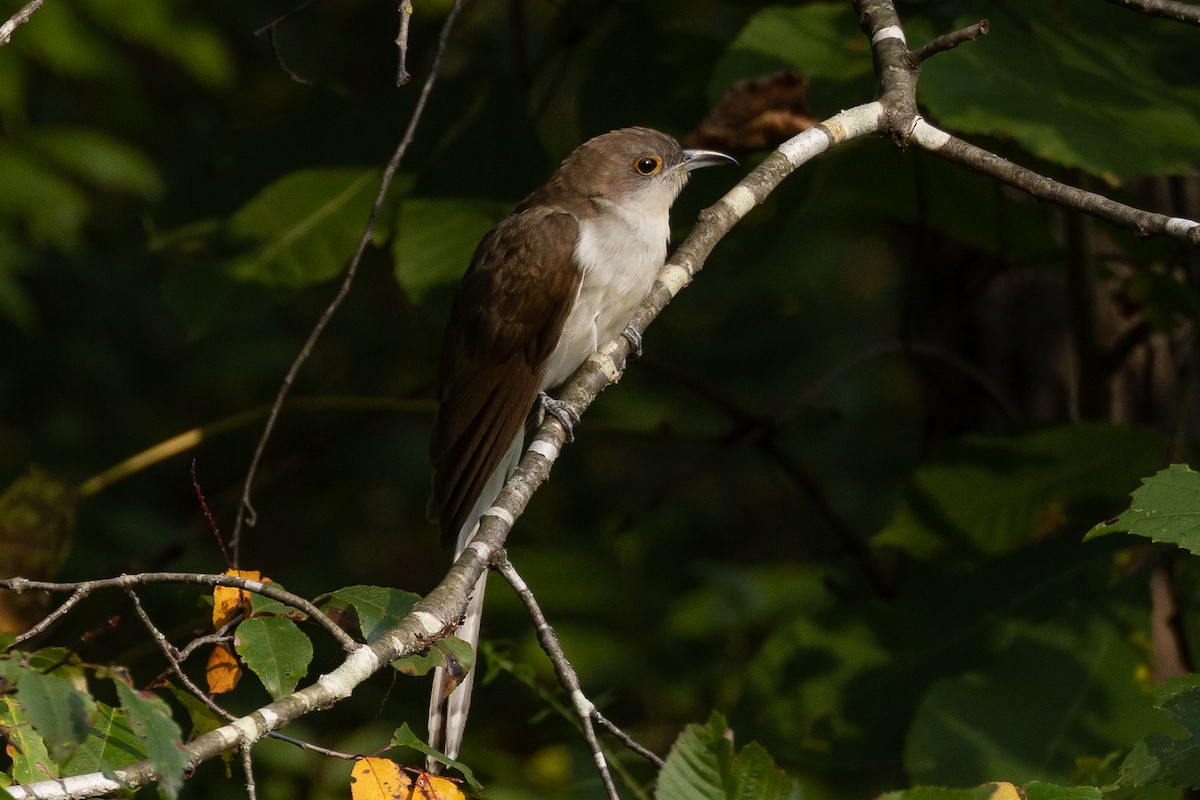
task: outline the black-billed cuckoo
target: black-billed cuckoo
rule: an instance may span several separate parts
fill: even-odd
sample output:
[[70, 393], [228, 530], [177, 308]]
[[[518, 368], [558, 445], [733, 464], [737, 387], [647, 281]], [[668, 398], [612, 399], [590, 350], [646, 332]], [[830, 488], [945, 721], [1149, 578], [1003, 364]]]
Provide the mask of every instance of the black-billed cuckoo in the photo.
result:
[[[717, 151], [683, 149], [673, 137], [645, 128], [626, 128], [595, 137], [574, 150], [547, 182], [525, 199], [481, 240], [454, 300], [441, 355], [437, 416], [430, 448], [435, 477], [427, 515], [440, 526], [444, 540], [455, 537], [455, 557], [463, 551], [521, 457], [526, 421], [539, 401], [571, 431], [572, 413], [543, 393], [568, 379], [592, 352], [619, 336], [650, 290], [667, 254], [670, 208], [694, 168], [736, 161]], [[470, 672], [446, 698], [446, 678], [439, 669], [435, 677], [429, 715], [429, 743], [454, 758], [461, 744], [473, 679]], [[486, 575], [480, 577], [456, 636], [477, 645]]]

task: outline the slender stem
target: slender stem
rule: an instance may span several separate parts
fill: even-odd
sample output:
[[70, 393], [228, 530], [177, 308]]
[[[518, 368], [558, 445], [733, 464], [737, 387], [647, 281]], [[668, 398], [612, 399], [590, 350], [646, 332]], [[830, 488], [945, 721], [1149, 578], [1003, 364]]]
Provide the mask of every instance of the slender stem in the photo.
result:
[[907, 57], [908, 63], [912, 66], [917, 66], [930, 57], [938, 53], [950, 50], [966, 42], [973, 41], [988, 33], [989, 27], [988, 20], [984, 19], [974, 24], [953, 32], [936, 37], [915, 51], [910, 52]]
[[26, 5], [19, 10], [2, 25], [0, 25], [0, 46], [7, 44], [10, 40], [12, 35], [19, 26], [27, 22], [35, 11], [43, 4], [44, 0], [31, 0]]
[[378, 192], [356, 250], [349, 263], [341, 284], [330, 303], [318, 319], [303, 346], [284, 377], [248, 467], [230, 544], [235, 566], [238, 562], [243, 523], [251, 527], [255, 524], [256, 513], [251, 502], [253, 483], [268, 441], [280, 414], [284, 402], [301, 368], [308, 359], [325, 328], [348, 294], [365, 251], [372, 239], [375, 226], [395, 174], [414, 137], [436, 80], [454, 22], [460, 10], [462, 0], [455, 0], [443, 25], [432, 65], [404, 134], [383, 172]]
[[595, 707], [582, 691], [577, 674], [569, 662], [553, 629], [547, 621], [533, 593], [504, 553], [500, 551], [493, 559], [496, 570], [505, 578], [521, 599], [534, 622], [539, 642], [553, 664], [560, 683], [571, 697], [582, 727], [584, 736], [589, 745], [600, 776], [610, 800], [620, 800], [605, 756], [595, 732], [593, 721]]

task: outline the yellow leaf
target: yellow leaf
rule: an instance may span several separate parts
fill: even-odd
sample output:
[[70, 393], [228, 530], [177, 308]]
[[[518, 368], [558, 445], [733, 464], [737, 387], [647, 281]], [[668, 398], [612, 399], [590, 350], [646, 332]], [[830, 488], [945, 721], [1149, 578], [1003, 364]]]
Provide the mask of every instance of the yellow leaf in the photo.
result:
[[217, 644], [210, 655], [206, 669], [206, 675], [209, 692], [213, 694], [227, 693], [235, 688], [240, 679], [242, 671], [235, 655], [227, 644]]
[[356, 761], [351, 773], [351, 795], [354, 800], [409, 800], [412, 796], [413, 781], [403, 773], [399, 765], [388, 759], [367, 756]]
[[[240, 611], [248, 616], [250, 609], [248, 594], [244, 590], [234, 587], [216, 586], [214, 590], [213, 625], [214, 629], [218, 629], [233, 619]], [[226, 570], [223, 574], [266, 583], [271, 582], [269, 578], [264, 580], [258, 570]]]
[[419, 771], [412, 794], [413, 800], [467, 800], [459, 788], [456, 782], [450, 779]]
[[1021, 795], [1013, 784], [1006, 782], [995, 782], [990, 785], [994, 788], [989, 796], [989, 800], [1020, 800]]

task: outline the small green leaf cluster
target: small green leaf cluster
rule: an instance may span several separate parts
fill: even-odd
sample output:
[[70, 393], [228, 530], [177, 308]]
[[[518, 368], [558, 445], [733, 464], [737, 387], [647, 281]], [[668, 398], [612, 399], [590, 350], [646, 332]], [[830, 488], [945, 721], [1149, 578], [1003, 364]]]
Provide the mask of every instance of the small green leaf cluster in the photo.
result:
[[[166, 703], [155, 694], [135, 688], [126, 674], [120, 670], [84, 665], [75, 654], [57, 647], [31, 652], [9, 649], [0, 660], [0, 728], [7, 743], [11, 764], [3, 778], [6, 783], [35, 783], [69, 776], [96, 773], [110, 774], [144, 760], [153, 767], [162, 795], [175, 798], [182, 785], [186, 761], [182, 747], [182, 733]], [[107, 704], [94, 696], [90, 685], [103, 683], [116, 702]]]

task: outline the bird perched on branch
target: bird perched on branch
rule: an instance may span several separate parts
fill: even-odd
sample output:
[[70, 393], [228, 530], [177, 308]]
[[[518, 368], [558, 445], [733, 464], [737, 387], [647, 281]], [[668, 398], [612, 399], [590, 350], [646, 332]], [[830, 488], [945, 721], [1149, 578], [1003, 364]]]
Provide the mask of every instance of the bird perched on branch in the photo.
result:
[[[521, 458], [526, 422], [538, 404], [561, 421], [570, 436], [577, 417], [571, 407], [544, 394], [566, 381], [592, 353], [624, 332], [637, 350], [641, 342], [627, 324], [649, 292], [666, 257], [669, 234], [669, 209], [695, 168], [736, 161], [725, 154], [708, 150], [684, 150], [673, 137], [648, 128], [625, 128], [595, 137], [574, 150], [545, 184], [529, 195], [482, 239], [456, 295], [441, 354], [437, 414], [430, 450], [435, 472], [427, 515], [440, 526], [444, 541], [453, 541], [457, 559]], [[453, 759], [460, 748], [472, 689], [473, 671], [450, 692], [447, 676], [439, 669], [435, 675], [429, 718], [429, 743]], [[486, 574], [477, 583], [456, 636], [477, 645]]]

